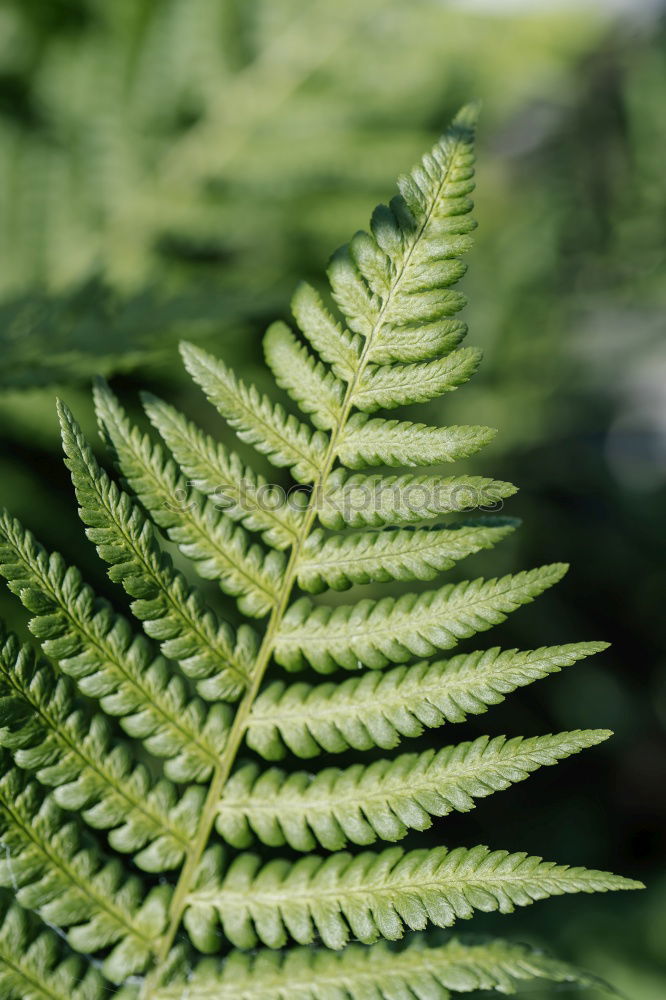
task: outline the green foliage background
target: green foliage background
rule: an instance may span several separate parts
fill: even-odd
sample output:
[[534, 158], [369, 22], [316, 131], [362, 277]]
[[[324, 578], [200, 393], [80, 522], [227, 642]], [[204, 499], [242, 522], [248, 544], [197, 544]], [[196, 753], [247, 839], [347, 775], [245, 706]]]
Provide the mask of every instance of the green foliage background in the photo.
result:
[[[651, 887], [637, 898], [565, 899], [513, 921], [513, 936], [550, 941], [564, 957], [597, 970], [637, 1000], [659, 1000], [666, 992], [665, 738], [666, 672], [663, 628], [666, 363], [660, 319], [664, 305], [666, 27], [657, 17], [614, 20], [598, 8], [533, 6], [499, 14], [435, 0], [280, 0], [7, 0], [0, 4], [0, 500], [107, 589], [91, 549], [81, 551], [75, 508], [60, 456], [54, 400], [56, 388], [93, 432], [87, 384], [95, 371], [110, 375], [130, 406], [139, 383], [153, 388], [203, 422], [210, 418], [181, 377], [175, 347], [180, 335], [204, 344], [261, 383], [260, 337], [268, 322], [283, 315], [298, 278], [319, 279], [329, 252], [365, 221], [371, 206], [391, 193], [392, 178], [429, 146], [458, 105], [475, 96], [483, 100], [478, 193], [479, 236], [466, 280], [470, 341], [486, 351], [483, 369], [464, 393], [439, 403], [441, 420], [499, 426], [492, 473], [522, 486], [507, 512], [524, 518], [523, 529], [493, 557], [492, 573], [567, 558], [574, 568], [557, 592], [503, 627], [503, 644], [535, 645], [590, 637], [612, 640], [611, 652], [496, 710], [507, 733], [579, 726], [614, 727], [617, 739], [577, 763], [575, 784], [566, 765], [512, 791], [513, 818], [492, 801], [479, 813], [441, 821], [434, 837], [501, 842], [503, 828], [525, 814], [523, 849], [631, 873]], [[16, 613], [2, 594], [0, 612], [10, 622]]]

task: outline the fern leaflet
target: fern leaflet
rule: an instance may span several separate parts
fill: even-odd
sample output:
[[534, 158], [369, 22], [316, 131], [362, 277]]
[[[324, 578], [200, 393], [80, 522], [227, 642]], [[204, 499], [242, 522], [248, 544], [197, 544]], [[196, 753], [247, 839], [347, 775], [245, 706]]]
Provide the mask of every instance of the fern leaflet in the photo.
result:
[[521, 981], [543, 981], [604, 989], [604, 984], [564, 963], [524, 946], [498, 940], [485, 944], [468, 944], [453, 938], [447, 944], [437, 947], [426, 947], [413, 940], [401, 951], [390, 950], [381, 942], [368, 949], [352, 944], [343, 953], [302, 948], [283, 953], [265, 951], [254, 957], [237, 952], [232, 954], [223, 967], [211, 959], [200, 962], [193, 974], [188, 974], [182, 957], [170, 968], [167, 982], [156, 994], [157, 1000], [182, 1000], [182, 990], [186, 987], [192, 1000], [291, 1000], [296, 996], [305, 1000], [332, 1000], [342, 996], [357, 1000], [384, 994], [391, 998], [431, 997], [446, 1000], [452, 991], [465, 993], [475, 990], [496, 990], [504, 994], [515, 992]]
[[[7, 1000], [105, 1000], [109, 986], [97, 969], [65, 948], [53, 932], [47, 929], [16, 904], [11, 905], [3, 893], [0, 897], [0, 985]], [[125, 1000], [130, 1000], [130, 992], [125, 992]]]
[[268, 846], [288, 845], [297, 851], [312, 851], [319, 845], [329, 850], [340, 850], [349, 842], [366, 846], [380, 838], [391, 842], [404, 838], [410, 829], [424, 830], [431, 826], [431, 816], [444, 816], [453, 810], [467, 811], [474, 807], [474, 798], [486, 796], [528, 776], [540, 766], [552, 764], [584, 748], [595, 745], [612, 735], [607, 731], [580, 731], [527, 739], [483, 736], [472, 742], [416, 754], [405, 754], [390, 760], [380, 759], [367, 766], [356, 764], [344, 770], [333, 768], [322, 770], [314, 777], [305, 772], [263, 771], [254, 763], [244, 766], [230, 779], [219, 807], [216, 829], [227, 842], [238, 848], [247, 848], [256, 837]]
[[447, 722], [463, 722], [468, 715], [484, 712], [489, 705], [500, 703], [508, 693], [606, 648], [606, 643], [581, 643], [528, 651], [492, 649], [454, 657], [449, 661], [424, 662], [396, 668], [384, 674], [369, 672], [337, 684], [330, 682], [317, 686], [301, 683], [288, 686], [279, 680], [268, 685], [254, 703], [248, 728], [247, 743], [268, 761], [282, 759], [288, 750], [300, 757], [312, 757], [322, 752], [335, 753], [349, 749], [366, 750], [376, 746], [387, 750], [397, 746], [402, 737], [417, 737], [427, 728], [436, 728]]
[[393, 847], [378, 853], [332, 854], [325, 859], [311, 855], [294, 863], [279, 859], [262, 866], [259, 856], [240, 855], [225, 872], [222, 852], [214, 847], [203, 857], [198, 882], [189, 895], [185, 923], [195, 944], [204, 952], [218, 948], [216, 926], [218, 919], [228, 939], [239, 948], [251, 948], [261, 942], [273, 948], [283, 947], [290, 938], [307, 945], [318, 935], [327, 947], [341, 950], [351, 938], [370, 944], [379, 939], [398, 940], [404, 935], [405, 927], [421, 931], [430, 923], [440, 927], [449, 927], [458, 919], [469, 919], [475, 910], [508, 912], [550, 895], [577, 892], [598, 892], [639, 887], [639, 883], [603, 872], [563, 866], [534, 857], [480, 847], [405, 851]]

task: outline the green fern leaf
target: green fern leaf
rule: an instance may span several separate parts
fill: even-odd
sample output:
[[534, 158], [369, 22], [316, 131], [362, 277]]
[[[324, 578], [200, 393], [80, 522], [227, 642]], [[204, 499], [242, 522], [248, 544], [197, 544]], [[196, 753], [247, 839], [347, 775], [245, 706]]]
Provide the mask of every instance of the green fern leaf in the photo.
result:
[[324, 305], [319, 294], [308, 284], [302, 282], [292, 300], [292, 311], [301, 331], [325, 363], [330, 365], [334, 375], [350, 383], [356, 376], [362, 351], [362, 342], [360, 337], [342, 328]]
[[119, 717], [126, 733], [142, 740], [149, 751], [166, 759], [165, 771], [172, 780], [205, 779], [214, 767], [227, 734], [228, 714], [221, 704], [207, 710], [197, 699], [189, 700], [183, 680], [172, 674], [164, 660], [155, 656], [149, 644], [132, 633], [126, 620], [114, 613], [106, 602], [97, 599], [75, 569], [67, 568], [59, 554], [49, 555], [17, 521], [4, 514], [0, 519], [0, 572], [34, 617], [30, 623], [31, 630], [40, 640], [47, 655], [56, 660], [63, 671], [73, 677], [82, 693], [99, 699], [103, 711]]
[[[0, 894], [0, 989], [5, 1000], [105, 1000], [111, 987], [98, 970], [66, 949], [55, 934], [41, 926], [16, 904], [10, 905], [4, 896]], [[122, 1000], [131, 1000], [131, 992], [122, 991]]]
[[343, 590], [353, 585], [380, 581], [407, 580], [429, 580], [453, 566], [456, 561], [484, 548], [490, 548], [514, 530], [518, 522], [498, 519], [476, 522], [476, 523], [397, 530], [362, 532], [346, 536], [332, 536], [327, 538], [322, 531], [313, 531], [304, 547], [304, 556], [299, 565], [298, 582], [302, 589], [316, 593], [328, 588]]
[[364, 665], [374, 669], [384, 668], [389, 662], [404, 662], [414, 655], [430, 655], [438, 649], [451, 648], [457, 642], [504, 620], [507, 614], [533, 599], [561, 578], [568, 568], [562, 563], [487, 581], [480, 580], [448, 585], [439, 590], [374, 601], [367, 599], [350, 606], [316, 607], [305, 597], [297, 601], [286, 614], [275, 642], [276, 661], [290, 670], [304, 669], [308, 664], [324, 674], [339, 667], [352, 670]]
[[182, 860], [195, 829], [195, 819], [203, 804], [203, 789], [191, 786], [180, 797], [175, 786], [166, 780], [154, 781], [145, 765], [136, 764], [130, 746], [118, 739], [106, 717], [98, 713], [93, 715], [86, 704], [77, 699], [69, 679], [57, 676], [47, 661], [38, 662], [32, 649], [19, 643], [15, 636], [2, 634], [0, 638], [0, 744], [11, 751], [18, 766], [33, 772], [40, 783], [53, 789], [53, 799], [61, 808], [79, 813], [91, 827], [110, 831], [109, 843], [117, 851], [134, 854], [134, 863], [148, 871], [162, 871], [176, 866]]
[[379, 465], [394, 466], [418, 466], [452, 462], [474, 454], [491, 441], [496, 432], [492, 428], [471, 426], [437, 428], [405, 421], [389, 420], [378, 418], [369, 419], [363, 414], [357, 414], [348, 421], [347, 430], [337, 450], [340, 461], [348, 468], [356, 469]]
[[[291, 505], [276, 502], [275, 493], [265, 478], [257, 474], [234, 453], [229, 453], [223, 446], [201, 431], [174, 408], [145, 392], [143, 398], [147, 414], [186, 476], [192, 481], [200, 492], [214, 498], [229, 517], [244, 524], [248, 529], [260, 532], [268, 544], [280, 549], [287, 548], [297, 540], [304, 513]], [[277, 576], [281, 568], [274, 564], [273, 571]]]
[[68, 408], [59, 401], [58, 410], [62, 431], [64, 448], [79, 504], [79, 513], [86, 526], [86, 534], [103, 560], [111, 565], [110, 578], [122, 584], [133, 600], [131, 607], [133, 613], [143, 624], [147, 634], [158, 641], [164, 655], [177, 661], [188, 676], [195, 678], [210, 678], [213, 674], [216, 690], [225, 692], [229, 700], [235, 700], [245, 687], [258, 643], [255, 633], [245, 625], [240, 628], [237, 640], [230, 625], [219, 623], [214, 612], [203, 604], [197, 591], [189, 587], [183, 575], [174, 570], [171, 561], [159, 548], [152, 527], [136, 504], [120, 491], [100, 467]]
[[278, 385], [296, 401], [303, 412], [310, 415], [315, 426], [324, 430], [330, 430], [338, 424], [342, 415], [345, 386], [324, 368], [323, 364], [314, 360], [303, 345], [298, 343], [286, 324], [277, 321], [268, 330], [264, 339], [264, 349], [266, 360], [274, 375]]
[[341, 953], [310, 948], [294, 948], [284, 953], [263, 951], [254, 956], [235, 951], [222, 966], [213, 959], [202, 960], [191, 973], [184, 961], [174, 962], [164, 983], [155, 993], [155, 1000], [183, 1000], [185, 992], [189, 1000], [299, 1000], [361, 1000], [383, 996], [404, 1000], [414, 997], [448, 1000], [449, 992], [466, 993], [476, 990], [496, 990], [503, 994], [514, 993], [522, 981], [563, 983], [611, 992], [600, 980], [526, 946], [498, 940], [482, 944], [468, 944], [455, 938], [440, 946], [427, 946], [415, 939], [399, 951], [380, 942], [370, 947], [351, 945]]
[[455, 656], [452, 660], [398, 667], [384, 674], [371, 671], [338, 684], [330, 682], [316, 686], [300, 683], [289, 686], [275, 681], [257, 698], [252, 711], [246, 737], [248, 745], [267, 760], [280, 760], [290, 751], [299, 757], [309, 758], [322, 752], [337, 753], [350, 749], [365, 750], [375, 747], [390, 749], [398, 745], [402, 737], [417, 737], [426, 729], [463, 721], [470, 715], [485, 712], [488, 706], [502, 702], [508, 693], [607, 648], [607, 642], [589, 642], [524, 651], [493, 649]]
[[44, 796], [36, 784], [27, 782], [23, 773], [9, 765], [5, 756], [0, 783], [0, 838], [6, 857], [0, 861], [0, 885], [13, 888], [19, 904], [36, 911], [46, 920], [59, 927], [68, 928], [68, 941], [78, 952], [89, 953], [101, 948], [113, 947], [104, 964], [105, 976], [119, 982], [131, 973], [144, 969], [151, 955], [153, 942], [164, 929], [170, 890], [165, 886], [146, 892], [137, 877], [127, 877], [118, 861], [107, 860], [93, 845], [85, 843], [78, 825], [66, 817], [49, 796]]
[[317, 480], [319, 471], [319, 457], [328, 445], [327, 436], [321, 431], [314, 431], [259, 393], [254, 386], [248, 387], [236, 378], [222, 362], [194, 345], [184, 343], [182, 347], [183, 359], [188, 370], [194, 379], [203, 389], [210, 401], [236, 430], [240, 440], [255, 446], [258, 451], [269, 456], [274, 465], [290, 467], [295, 478], [306, 483]]
[[393, 329], [390, 339], [383, 340], [372, 347], [369, 354], [370, 362], [381, 366], [397, 363], [416, 363], [450, 353], [464, 338], [467, 332], [467, 325], [459, 320], [444, 319], [415, 326], [406, 326]]
[[[222, 590], [239, 598], [239, 605], [245, 613], [261, 616], [269, 612], [279, 597], [276, 582], [284, 569], [284, 556], [277, 552], [266, 553], [259, 545], [253, 544], [245, 531], [191, 488], [176, 466], [165, 457], [162, 451], [132, 427], [113, 395], [103, 384], [98, 382], [95, 393], [97, 409], [103, 431], [119, 461], [129, 486], [154, 521], [194, 564], [201, 577], [218, 581]], [[213, 680], [199, 686], [211, 700], [222, 696], [225, 687], [218, 693]]]
[[520, 853], [476, 848], [418, 850], [405, 853], [401, 848], [389, 848], [378, 854], [365, 852], [355, 856], [345, 853], [333, 854], [324, 859], [311, 855], [292, 864], [279, 858], [263, 866], [256, 855], [240, 855], [222, 876], [223, 858], [218, 850], [212, 847], [202, 861], [197, 883], [189, 896], [185, 922], [195, 946], [206, 953], [217, 946], [216, 931], [218, 920], [229, 940], [238, 947], [251, 948], [261, 942], [271, 948], [282, 948], [290, 937], [302, 944], [310, 944], [318, 935], [327, 947], [341, 950], [352, 937], [365, 944], [383, 938], [399, 940], [408, 928], [421, 931], [429, 924], [447, 928], [460, 919], [470, 918], [475, 910], [508, 912], [552, 895], [642, 888], [641, 883], [603, 872], [559, 865]]
[[478, 368], [481, 360], [481, 352], [473, 348], [465, 348], [433, 361], [408, 365], [394, 365], [368, 366], [359, 386], [354, 393], [354, 407], [365, 412], [372, 412], [381, 408], [390, 408], [434, 399], [446, 392], [454, 390], [469, 380]]
[[218, 809], [217, 830], [234, 847], [246, 849], [256, 838], [272, 847], [288, 845], [298, 851], [312, 851], [319, 845], [333, 852], [351, 843], [369, 846], [379, 838], [392, 842], [404, 838], [410, 829], [423, 830], [431, 827], [431, 816], [444, 816], [454, 810], [465, 812], [474, 807], [474, 799], [505, 789], [541, 766], [553, 764], [570, 755], [607, 739], [612, 734], [605, 730], [589, 730], [527, 739], [483, 736], [470, 743], [386, 759], [367, 765], [356, 764], [344, 770], [328, 767], [314, 776], [306, 772], [263, 771], [258, 765], [250, 764], [231, 776]]
[[350, 474], [338, 468], [329, 476], [326, 488], [316, 497], [318, 518], [324, 527], [336, 530], [345, 528], [397, 526], [414, 524], [446, 513], [466, 511], [496, 509], [499, 502], [517, 492], [512, 484], [476, 476], [439, 477], [428, 475], [403, 474], [396, 476]]

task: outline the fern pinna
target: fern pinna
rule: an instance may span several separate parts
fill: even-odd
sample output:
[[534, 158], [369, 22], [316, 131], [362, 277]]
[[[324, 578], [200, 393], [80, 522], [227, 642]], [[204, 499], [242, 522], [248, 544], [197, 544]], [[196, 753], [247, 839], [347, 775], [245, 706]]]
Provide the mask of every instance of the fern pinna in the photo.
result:
[[[494, 625], [560, 579], [566, 567], [555, 564], [496, 579], [440, 584], [377, 599], [363, 596], [363, 585], [434, 580], [461, 558], [501, 541], [516, 525], [478, 511], [515, 492], [511, 484], [431, 469], [473, 454], [494, 435], [486, 426], [435, 427], [375, 412], [434, 399], [467, 381], [480, 363], [478, 350], [459, 347], [466, 328], [456, 317], [465, 300], [452, 287], [466, 270], [461, 258], [470, 245], [474, 110], [467, 107], [417, 168], [400, 182], [401, 195], [374, 212], [369, 233], [360, 232], [332, 258], [329, 273], [333, 306], [307, 285], [296, 292], [292, 310], [299, 333], [278, 322], [265, 335], [266, 359], [276, 381], [301, 411], [300, 417], [241, 381], [220, 361], [190, 344], [182, 347], [186, 368], [241, 440], [293, 475], [301, 501], [282, 495], [264, 477], [161, 400], [146, 396], [146, 411], [163, 444], [136, 428], [103, 383], [95, 391], [100, 426], [122, 476], [122, 487], [101, 468], [68, 408], [59, 403], [64, 448], [86, 534], [128, 595], [143, 635], [8, 514], [0, 522], [0, 571], [31, 614], [30, 626], [46, 657], [4, 633], [0, 649], [1, 837], [0, 981], [3, 997], [24, 1000], [96, 1000], [113, 992], [124, 1000], [410, 1000], [438, 1000], [478, 988], [511, 991], [520, 979], [589, 982], [572, 968], [522, 945], [407, 934], [469, 918], [475, 910], [507, 912], [549, 895], [638, 887], [628, 879], [482, 846], [418, 848], [393, 845], [453, 810], [469, 811], [477, 800], [608, 737], [607, 731], [576, 731], [531, 738], [486, 737], [441, 748], [312, 768], [317, 755], [394, 749], [404, 739], [483, 711], [510, 692], [605, 647], [591, 642], [522, 651], [493, 648], [440, 658], [440, 653]], [[162, 538], [175, 545], [203, 579], [216, 581], [250, 622], [232, 628], [164, 552]], [[314, 596], [359, 585], [354, 603]]]

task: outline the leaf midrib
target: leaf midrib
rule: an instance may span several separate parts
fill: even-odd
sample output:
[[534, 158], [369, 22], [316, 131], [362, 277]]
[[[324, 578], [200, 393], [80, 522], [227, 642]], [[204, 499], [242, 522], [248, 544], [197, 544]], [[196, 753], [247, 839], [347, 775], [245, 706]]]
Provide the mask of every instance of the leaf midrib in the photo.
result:
[[[509, 583], [500, 588], [493, 587], [490, 594], [485, 593], [480, 597], [469, 599], [466, 593], [455, 593], [460, 585], [450, 584], [441, 591], [430, 591], [417, 595], [414, 605], [404, 612], [397, 606], [401, 598], [386, 597], [375, 603], [369, 614], [362, 619], [357, 628], [349, 627], [349, 620], [338, 622], [332, 621], [332, 613], [328, 620], [322, 623], [307, 621], [277, 635], [283, 645], [298, 645], [303, 634], [307, 635], [308, 646], [326, 644], [339, 638], [352, 643], [358, 637], [368, 638], [368, 628], [372, 627], [372, 636], [389, 633], [395, 637], [397, 631], [415, 627], [418, 623], [429, 626], [436, 625], [450, 632], [445, 622], [433, 622], [432, 618], [440, 612], [454, 611], [460, 608], [478, 608], [489, 604], [499, 597], [525, 589], [527, 584], [521, 582], [517, 588]], [[376, 624], [371, 617], [383, 602], [394, 602], [390, 612]], [[451, 593], [452, 601], [446, 594], [446, 588], [453, 588]], [[426, 602], [425, 597], [431, 597], [430, 603]], [[340, 612], [340, 606], [333, 611]]]
[[[468, 353], [466, 357], [458, 358], [454, 365], [437, 367], [442, 362], [412, 362], [413, 368], [418, 368], [419, 386], [434, 384], [439, 389], [445, 389], [449, 380], [462, 368], [471, 361], [471, 357]], [[381, 366], [373, 378], [360, 387], [360, 391], [363, 396], [372, 399], [377, 396], [385, 397], [387, 392], [399, 389], [414, 389], [414, 371], [404, 371], [411, 366], [407, 363], [400, 368], [400, 378], [393, 377], [387, 384], [381, 384], [381, 369], [387, 367], [395, 377], [394, 366]], [[453, 390], [458, 385], [449, 387]], [[466, 348], [460, 353], [465, 353]]]
[[[400, 539], [401, 545], [388, 545], [384, 550], [379, 543], [381, 538], [389, 540], [389, 534], [399, 535], [395, 532], [389, 533], [379, 530], [375, 533], [376, 541], [367, 540], [365, 547], [359, 543], [356, 547], [362, 551], [358, 556], [351, 546], [347, 549], [342, 545], [336, 550], [334, 546], [325, 542], [319, 550], [319, 557], [311, 556], [304, 561], [305, 567], [315, 569], [335, 567], [355, 566], [361, 563], [376, 562], [384, 558], [388, 559], [405, 556], [420, 555], [432, 550], [438, 550], [445, 542], [449, 543], [457, 541], [452, 537], [457, 529], [441, 529], [419, 529], [409, 532], [410, 537]], [[452, 560], [459, 559], [470, 553], [464, 551], [464, 544], [459, 542], [461, 552], [442, 553]], [[478, 545], [483, 546], [485, 540], [483, 537]], [[415, 541], [418, 545], [408, 544]], [[321, 558], [322, 554], [329, 558]]]
[[[267, 890], [258, 890], [256, 886], [243, 889], [229, 889], [223, 886], [218, 891], [197, 889], [191, 894], [190, 901], [196, 905], [206, 903], [222, 909], [228, 900], [239, 900], [238, 909], [252, 911], [253, 907], [272, 904], [277, 909], [296, 900], [314, 901], [323, 897], [347, 899], [351, 896], [372, 898], [394, 893], [408, 893], [418, 889], [434, 889], [444, 893], [448, 890], [475, 889], [497, 886], [501, 887], [538, 885], [542, 889], [546, 882], [560, 886], [571, 886], [571, 870], [557, 871], [558, 866], [554, 865], [552, 871], [533, 870], [524, 874], [515, 871], [483, 873], [474, 871], [468, 875], [454, 873], [450, 878], [445, 871], [440, 879], [435, 872], [421, 879], [413, 878], [370, 887], [342, 884], [332, 888], [316, 885], [303, 888], [295, 887], [293, 892], [289, 886], [282, 892]], [[594, 872], [582, 871], [580, 878], [591, 883], [604, 882], [603, 873], [599, 873], [601, 879]], [[539, 862], [546, 865], [551, 863]]]
[[[461, 691], [473, 693], [477, 683], [485, 686], [494, 681], [510, 679], [507, 675], [513, 671], [521, 671], [521, 665], [495, 670], [475, 667], [451, 672], [451, 679], [447, 677], [445, 672], [429, 681], [428, 677], [420, 678], [417, 683], [410, 683], [409, 672], [391, 691], [389, 697], [378, 702], [377, 707], [371, 705], [366, 711], [358, 712], [357, 689], [353, 690], [347, 698], [341, 698], [337, 701], [327, 700], [323, 707], [304, 703], [300, 706], [300, 710], [283, 709], [279, 706], [274, 712], [266, 711], [263, 715], [259, 712], [252, 716], [253, 723], [264, 725], [275, 725], [277, 721], [281, 723], [287, 720], [319, 719], [331, 716], [338, 718], [347, 706], [355, 708], [357, 716], [361, 718], [368, 714], [374, 714], [379, 710], [383, 715], [386, 708], [396, 706], [402, 708], [407, 706], [405, 696], [419, 694], [419, 703], [432, 703], [434, 708], [438, 706], [429, 700], [431, 696], [444, 696]], [[403, 669], [409, 671], [423, 665], [427, 660]], [[500, 692], [504, 698], [506, 692]], [[534, 669], [541, 669], [538, 664]], [[560, 668], [553, 667], [553, 671]]]

